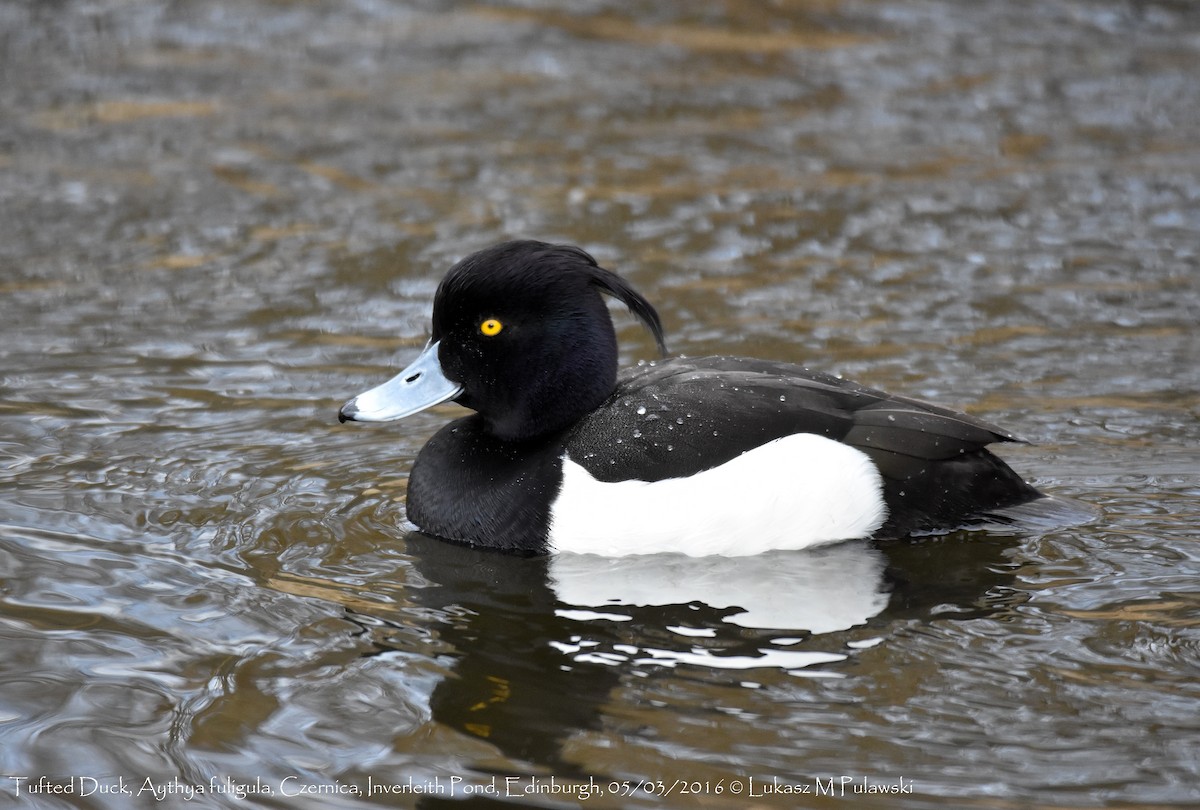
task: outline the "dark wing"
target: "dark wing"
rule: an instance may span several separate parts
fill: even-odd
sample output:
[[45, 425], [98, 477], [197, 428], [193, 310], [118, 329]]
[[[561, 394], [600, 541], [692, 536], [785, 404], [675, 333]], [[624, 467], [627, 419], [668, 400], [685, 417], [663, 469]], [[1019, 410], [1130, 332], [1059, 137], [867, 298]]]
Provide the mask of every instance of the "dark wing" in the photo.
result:
[[815, 433], [856, 447], [869, 454], [886, 478], [905, 479], [926, 462], [952, 459], [1001, 441], [1021, 441], [1010, 433], [971, 416], [912, 399], [894, 396], [830, 375], [789, 364], [737, 358], [713, 357], [662, 361], [641, 367], [622, 380], [612, 398], [580, 424], [566, 445], [572, 458], [600, 480], [613, 481], [628, 478], [649, 481], [686, 476], [718, 465], [768, 441], [796, 433]]
[[1043, 497], [985, 447], [991, 443], [1021, 441], [1010, 433], [974, 417], [909, 398], [894, 396], [800, 366], [734, 358], [675, 359], [646, 366], [623, 379], [607, 404], [588, 416], [567, 439], [568, 455], [601, 481], [656, 480], [688, 476], [721, 464], [761, 444], [795, 433], [814, 433], [856, 447], [868, 455], [880, 471], [890, 516], [875, 536], [880, 538], [943, 531], [1004, 519], [1002, 510]]

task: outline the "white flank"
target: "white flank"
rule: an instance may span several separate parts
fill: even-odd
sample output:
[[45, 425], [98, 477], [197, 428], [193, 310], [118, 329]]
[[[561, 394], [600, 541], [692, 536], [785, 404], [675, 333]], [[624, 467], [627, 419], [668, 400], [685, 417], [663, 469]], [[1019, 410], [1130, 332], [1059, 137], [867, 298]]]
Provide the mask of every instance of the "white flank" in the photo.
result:
[[564, 458], [562, 489], [552, 509], [549, 542], [553, 550], [614, 556], [675, 552], [696, 556], [712, 555], [745, 556], [776, 549], [792, 550], [869, 535], [883, 524], [887, 513], [883, 499], [881, 477], [869, 458], [857, 449], [814, 434], [794, 434], [750, 450], [720, 466], [691, 476], [654, 482], [628, 481], [609, 483], [599, 481], [568, 457]]

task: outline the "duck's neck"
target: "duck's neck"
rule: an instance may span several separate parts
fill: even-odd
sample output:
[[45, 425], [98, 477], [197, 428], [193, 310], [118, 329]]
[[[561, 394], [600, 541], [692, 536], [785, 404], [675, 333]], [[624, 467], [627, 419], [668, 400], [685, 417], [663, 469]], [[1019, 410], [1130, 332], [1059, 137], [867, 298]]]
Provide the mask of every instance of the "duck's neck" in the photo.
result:
[[409, 479], [406, 508], [409, 520], [426, 533], [465, 544], [523, 554], [545, 553], [551, 504], [561, 484], [562, 435], [544, 437], [533, 443], [502, 440], [492, 435], [482, 418], [475, 414], [444, 426], [421, 450]]

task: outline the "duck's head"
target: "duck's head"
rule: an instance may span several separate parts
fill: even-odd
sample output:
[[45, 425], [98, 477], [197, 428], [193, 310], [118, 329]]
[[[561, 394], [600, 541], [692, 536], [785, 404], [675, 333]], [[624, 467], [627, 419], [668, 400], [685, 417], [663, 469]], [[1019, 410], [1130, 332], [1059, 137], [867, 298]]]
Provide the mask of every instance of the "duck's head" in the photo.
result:
[[531, 241], [512, 241], [481, 250], [454, 265], [439, 286], [434, 300], [431, 339], [419, 357], [393, 379], [348, 401], [339, 412], [340, 421], [392, 421], [451, 399], [480, 413], [490, 433], [504, 440], [524, 440], [561, 430], [601, 404], [614, 390], [617, 370], [617, 344], [613, 324], [601, 294], [611, 295], [624, 303], [653, 332], [660, 351], [666, 352], [661, 322], [653, 306], [622, 278], [598, 265], [590, 255], [576, 247]]

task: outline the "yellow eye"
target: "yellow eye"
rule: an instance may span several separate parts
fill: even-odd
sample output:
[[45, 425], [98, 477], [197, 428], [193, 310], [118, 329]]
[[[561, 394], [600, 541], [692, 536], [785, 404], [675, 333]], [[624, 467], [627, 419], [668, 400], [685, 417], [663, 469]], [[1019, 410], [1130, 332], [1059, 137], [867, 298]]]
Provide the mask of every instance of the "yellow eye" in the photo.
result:
[[482, 334], [490, 337], [499, 334], [503, 328], [503, 324], [498, 319], [490, 318], [481, 323], [479, 329]]

